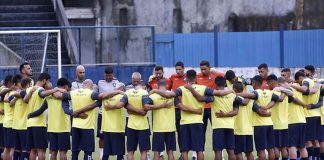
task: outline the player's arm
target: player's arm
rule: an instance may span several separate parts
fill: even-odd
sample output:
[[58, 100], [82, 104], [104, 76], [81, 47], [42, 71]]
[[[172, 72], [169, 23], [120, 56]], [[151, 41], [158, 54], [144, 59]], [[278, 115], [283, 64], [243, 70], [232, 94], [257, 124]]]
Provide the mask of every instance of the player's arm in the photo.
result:
[[319, 103], [307, 105], [309, 106], [306, 108], [311, 109], [315, 109], [319, 108], [323, 106], [323, 96], [321, 95], [318, 102]]
[[62, 92], [62, 93], [66, 92], [66, 90], [56, 87], [55, 88], [48, 90], [40, 90], [39, 93], [38, 93], [41, 98], [45, 98], [47, 96], [51, 95], [56, 92]]
[[194, 89], [191, 84], [186, 84], [184, 87], [190, 91], [197, 101], [201, 102], [205, 102], [205, 97], [201, 95], [196, 91]]
[[166, 91], [159, 90], [155, 89], [152, 89], [150, 92], [150, 94], [156, 93], [166, 98], [171, 98], [176, 96], [176, 94], [174, 92], [166, 90]]
[[98, 95], [98, 99], [100, 100], [110, 98], [116, 95], [120, 94], [124, 94], [124, 92], [119, 90], [115, 90], [111, 92], [107, 92], [101, 93]]
[[280, 96], [279, 96], [275, 94], [272, 94], [271, 101], [265, 106], [259, 106], [262, 108], [266, 110], [271, 109], [269, 108], [275, 107], [273, 106], [277, 103], [275, 102], [282, 102], [286, 95], [283, 93], [282, 92]]
[[221, 90], [213, 90], [213, 93], [211, 93], [215, 96], [224, 96], [229, 94], [234, 92], [233, 91], [226, 88], [227, 89]]
[[130, 104], [127, 104], [126, 107], [128, 113], [130, 114], [134, 114], [143, 116], [146, 115], [147, 111], [146, 111], [143, 109], [139, 109]]
[[39, 87], [40, 86], [35, 86], [30, 89], [30, 90], [23, 99], [24, 102], [27, 103], [28, 103], [32, 95]]
[[17, 100], [17, 98], [12, 95], [10, 96], [9, 97], [9, 101], [10, 107], [13, 107], [15, 104]]
[[293, 96], [293, 92], [289, 89], [282, 87], [276, 87], [272, 90], [275, 91], [276, 91], [284, 93], [288, 96]]
[[254, 103], [252, 107], [252, 110], [258, 114], [259, 116], [266, 117], [270, 117], [271, 115], [271, 113], [269, 112], [267, 112], [267, 110], [262, 108], [255, 103]]
[[46, 100], [45, 100], [42, 105], [39, 109], [33, 112], [28, 114], [27, 118], [29, 119], [30, 118], [36, 117], [40, 115], [48, 108], [48, 104]]
[[11, 88], [3, 88], [0, 92], [0, 96], [4, 96], [8, 93], [13, 90], [12, 86]]
[[310, 88], [309, 93], [310, 95], [313, 94], [317, 93], [320, 88], [321, 88], [321, 84], [319, 83], [314, 83], [316, 84], [312, 87], [314, 88]]
[[202, 108], [196, 109], [194, 109], [181, 103], [180, 99], [177, 97], [175, 97], [175, 106], [181, 109], [182, 111], [189, 112], [189, 113], [201, 115], [203, 113], [203, 109]]
[[258, 93], [256, 91], [252, 91], [254, 92], [248, 93], [249, 92], [236, 93], [236, 95], [244, 98], [252, 99], [257, 100], [258, 98]]
[[233, 102], [233, 110], [229, 112], [225, 113], [222, 111], [217, 112], [215, 113], [217, 117], [233, 117], [237, 115], [239, 110], [239, 105], [243, 104], [242, 103], [242, 99], [238, 97], [236, 97]]
[[167, 101], [163, 103], [158, 105], [153, 103], [152, 99], [148, 96], [144, 96], [146, 97], [143, 97], [142, 101], [144, 110], [148, 111], [149, 110], [154, 110], [164, 108], [170, 107], [172, 106], [172, 102], [169, 100], [167, 100]]
[[70, 105], [69, 100], [71, 100], [71, 97], [69, 93], [63, 93], [62, 100], [62, 105], [64, 113], [68, 115], [73, 116], [73, 111], [74, 110], [70, 109]]
[[73, 115], [79, 115], [80, 113], [84, 113], [88, 111], [89, 111], [101, 106], [102, 102], [101, 104], [101, 101], [96, 101], [96, 102], [85, 106], [77, 110], [73, 111]]
[[245, 106], [249, 104], [250, 100], [251, 99], [245, 98], [243, 100], [242, 98], [242, 103], [239, 105]]

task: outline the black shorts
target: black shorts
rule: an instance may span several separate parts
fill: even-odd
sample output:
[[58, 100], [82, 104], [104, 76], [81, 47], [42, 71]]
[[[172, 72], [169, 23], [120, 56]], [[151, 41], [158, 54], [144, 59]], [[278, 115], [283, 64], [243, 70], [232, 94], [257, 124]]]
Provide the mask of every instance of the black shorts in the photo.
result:
[[0, 148], [4, 147], [4, 131], [3, 124], [0, 124]]
[[124, 155], [125, 153], [125, 134], [123, 133], [104, 132], [103, 132], [104, 145], [104, 149], [103, 151], [104, 155]]
[[221, 128], [217, 129], [213, 129], [213, 150], [216, 151], [222, 151], [224, 149], [234, 150], [235, 146], [234, 129], [228, 129]]
[[161, 152], [165, 150], [165, 148], [168, 152], [170, 150], [175, 151], [176, 149], [176, 139], [175, 132], [153, 132], [153, 142], [152, 146], [153, 151]]
[[204, 142], [203, 138], [204, 138], [203, 124], [201, 123], [198, 123], [194, 124], [190, 124], [180, 125], [180, 152], [193, 151], [198, 151], [196, 152], [203, 151], [204, 151]]
[[14, 136], [15, 150], [25, 150], [29, 149], [27, 147], [27, 139], [26, 134], [27, 136], [27, 130], [14, 130], [13, 133], [14, 131]]
[[274, 130], [275, 146], [275, 147], [280, 148], [288, 147], [289, 145], [289, 133], [288, 129], [284, 129], [282, 130]]
[[306, 117], [306, 135], [305, 140], [307, 141], [311, 141], [318, 140], [320, 136], [319, 133], [320, 133], [321, 117]]
[[273, 126], [254, 126], [254, 140], [255, 146], [257, 151], [268, 149], [274, 148], [275, 142], [273, 141], [275, 141], [274, 137]]
[[305, 137], [306, 127], [305, 129], [306, 124], [304, 123], [298, 123], [296, 124], [289, 124], [288, 128], [289, 132], [289, 147], [294, 147], [301, 148], [305, 147]]
[[150, 131], [149, 129], [143, 130], [136, 130], [129, 128], [127, 128], [127, 150], [130, 151], [135, 151], [137, 150], [137, 146], [139, 146], [140, 151], [147, 151], [151, 149], [150, 140]]
[[65, 151], [70, 150], [70, 132], [64, 132], [60, 133], [48, 132], [48, 139], [50, 144], [49, 145], [49, 149], [52, 151]]
[[97, 135], [96, 136], [101, 139], [103, 139], [103, 135], [101, 130], [102, 120], [102, 114], [98, 114], [97, 125]]
[[324, 142], [324, 125], [321, 125], [320, 128], [320, 135], [318, 140], [321, 142]]
[[27, 148], [30, 149], [46, 149], [48, 146], [47, 132], [47, 128], [45, 127], [28, 127], [27, 130]]
[[13, 148], [15, 146], [14, 139], [14, 132], [12, 128], [5, 128], [4, 126], [3, 130], [4, 136], [3, 135], [4, 141], [4, 147], [9, 148]]
[[83, 129], [72, 127], [72, 151], [79, 151], [81, 150], [90, 152], [94, 152], [95, 150], [95, 141], [94, 130], [92, 129]]
[[248, 153], [253, 152], [253, 136], [251, 135], [235, 135], [235, 146], [234, 153], [237, 154], [244, 152], [244, 153]]

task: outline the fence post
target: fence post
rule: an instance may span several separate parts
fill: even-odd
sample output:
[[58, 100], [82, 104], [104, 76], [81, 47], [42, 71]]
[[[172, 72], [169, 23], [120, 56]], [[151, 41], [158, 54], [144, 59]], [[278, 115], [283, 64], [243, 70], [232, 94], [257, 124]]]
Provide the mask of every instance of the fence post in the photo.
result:
[[219, 27], [215, 25], [214, 28], [214, 66], [217, 67], [218, 67], [219, 63], [218, 65], [218, 37]]
[[155, 64], [156, 62], [155, 47], [155, 40], [156, 42], [155, 37], [155, 27], [153, 27], [155, 26], [151, 27], [151, 32], [152, 36], [151, 34], [152, 40], [152, 53], [151, 51], [152, 55], [150, 56], [152, 56], [152, 60]]
[[284, 24], [280, 24], [280, 67], [283, 68], [284, 66], [284, 26], [285, 28]]
[[78, 59], [78, 63], [81, 64], [81, 29], [79, 26], [78, 31], [78, 55], [79, 55]]

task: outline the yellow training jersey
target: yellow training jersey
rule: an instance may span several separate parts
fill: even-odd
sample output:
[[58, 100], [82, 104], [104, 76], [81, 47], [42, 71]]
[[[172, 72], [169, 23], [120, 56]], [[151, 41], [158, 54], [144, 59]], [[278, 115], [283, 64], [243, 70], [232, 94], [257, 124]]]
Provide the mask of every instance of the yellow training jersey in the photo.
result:
[[[305, 112], [303, 106], [297, 104], [293, 102], [291, 102], [290, 104], [289, 102], [288, 113], [288, 118], [289, 124], [304, 123], [306, 123], [305, 114]], [[301, 92], [299, 92], [296, 90], [292, 88], [291, 88], [293, 91], [293, 98], [296, 98], [302, 101], [303, 96]]]
[[[45, 90], [41, 87], [40, 87], [35, 91], [34, 91], [30, 99], [29, 98], [28, 107], [28, 114], [33, 112], [39, 109], [42, 105], [44, 101], [44, 99], [38, 95], [40, 90]], [[46, 116], [44, 111], [42, 114], [36, 117], [30, 118], [27, 121], [27, 127], [46, 127]], [[28, 88], [27, 87], [26, 93], [28, 94], [32, 88], [32, 87]]]
[[51, 96], [47, 96], [45, 100], [46, 100], [48, 108], [48, 126], [47, 128], [48, 132], [60, 133], [65, 132], [70, 132], [70, 116], [64, 113], [64, 111], [62, 105], [62, 100], [56, 98], [50, 95]]
[[[309, 95], [303, 95], [303, 102], [306, 104], [317, 104], [319, 100], [320, 94], [320, 88], [317, 93]], [[306, 109], [305, 107], [305, 116], [308, 117], [316, 117], [321, 115], [320, 110], [322, 108], [312, 109]], [[305, 79], [304, 79], [302, 83], [308, 82], [309, 85], [309, 89], [313, 88], [315, 84], [314, 80], [310, 79], [311, 78], [307, 78]]]
[[[228, 89], [233, 90], [233, 85], [230, 81], [226, 80], [226, 84]], [[243, 85], [244, 89], [243, 87], [243, 92], [247, 92], [248, 90], [247, 86], [244, 84]], [[241, 77], [237, 77], [237, 81], [243, 83], [243, 79]]]
[[212, 129], [224, 128], [233, 129], [234, 129], [234, 117], [222, 117], [220, 118], [216, 117], [215, 113], [221, 111], [225, 113], [229, 112], [233, 110], [233, 104], [236, 97], [236, 95], [232, 93], [229, 94], [224, 96], [214, 96], [214, 100], [212, 103], [211, 115], [212, 119]]
[[[181, 91], [182, 92], [181, 103], [185, 105], [194, 109], [204, 109], [204, 102], [199, 102], [192, 94], [192, 93], [183, 86], [179, 87], [179, 88]], [[200, 115], [187, 112], [183, 111], [181, 111], [181, 118], [180, 123], [181, 125], [188, 124], [203, 123], [203, 114]], [[192, 86], [199, 94], [204, 96], [206, 88], [206, 86], [194, 84]]]
[[248, 104], [245, 106], [240, 105], [239, 108], [239, 110], [237, 116], [235, 116], [234, 121], [234, 134], [237, 135], [253, 135], [253, 127], [252, 118], [253, 112], [252, 108], [254, 101], [252, 100], [250, 100]]
[[[0, 97], [0, 111], [3, 110], [4, 110], [4, 102], [3, 101], [4, 97]], [[0, 124], [3, 124], [4, 114], [0, 114]], [[0, 87], [0, 91], [1, 93], [2, 89], [6, 88], [3, 86]]]
[[[131, 105], [138, 109], [143, 109], [143, 105], [142, 100], [143, 96], [149, 95], [147, 94], [149, 93], [145, 90], [141, 89], [131, 89], [127, 91], [126, 90], [125, 94], [127, 97], [127, 103]], [[149, 125], [147, 115], [144, 116], [140, 115], [133, 114], [129, 114], [128, 122], [127, 127], [136, 130], [144, 130], [149, 129]]]
[[[288, 97], [286, 96], [282, 102], [276, 102], [272, 109], [271, 110], [271, 116], [273, 123], [273, 128], [276, 130], [288, 129]], [[281, 94], [281, 92], [274, 91], [272, 92], [278, 96], [282, 95]]]
[[[85, 89], [82, 88], [78, 89], [77, 89], [70, 92], [72, 107], [72, 108], [74, 111], [82, 108], [88, 105], [94, 104], [95, 102], [96, 101], [91, 98], [93, 91], [89, 89]], [[73, 127], [83, 129], [95, 129], [95, 125], [97, 109], [93, 109], [84, 113], [86, 113], [88, 115], [86, 119], [77, 118], [73, 118], [72, 125]]]
[[[153, 132], [174, 132], [176, 131], [175, 120], [175, 108], [176, 107], [172, 106], [168, 108], [162, 108], [155, 110], [153, 110]], [[168, 101], [171, 101], [173, 105], [174, 103], [174, 98], [166, 98], [158, 94], [155, 93], [149, 96], [151, 100], [152, 100], [154, 105], [159, 105], [164, 103]]]
[[[4, 114], [3, 127], [8, 128], [12, 128], [13, 122], [14, 112], [14, 108], [13, 106], [11, 107], [9, 102], [4, 102]], [[5, 99], [9, 99], [10, 96], [14, 94], [14, 91], [11, 91], [5, 95]]]
[[[271, 102], [273, 92], [269, 90], [264, 90], [258, 89], [254, 91], [258, 94], [258, 99], [256, 100], [255, 101], [256, 104], [260, 106], [265, 106], [269, 103]], [[263, 117], [258, 115], [257, 113], [253, 112], [253, 126], [264, 126], [273, 125], [273, 123], [271, 117]], [[268, 110], [267, 110], [268, 112], [270, 111]]]
[[27, 128], [27, 120], [28, 104], [23, 101], [23, 98], [18, 98], [15, 104], [14, 109], [13, 125], [13, 129], [20, 130], [26, 130]]
[[103, 100], [102, 103], [102, 121], [101, 128], [102, 132], [109, 132], [124, 133], [125, 131], [125, 108], [108, 110], [105, 110], [104, 107], [106, 105], [109, 103], [111, 105], [115, 105], [119, 103], [123, 96], [124, 95], [119, 94], [107, 99]]

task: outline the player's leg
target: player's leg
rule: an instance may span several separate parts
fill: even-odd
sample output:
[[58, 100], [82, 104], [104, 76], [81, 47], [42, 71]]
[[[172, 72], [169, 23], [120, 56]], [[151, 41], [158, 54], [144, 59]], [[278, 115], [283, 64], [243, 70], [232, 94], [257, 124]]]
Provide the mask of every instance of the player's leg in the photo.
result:
[[37, 148], [37, 154], [38, 160], [45, 160], [46, 158], [46, 150], [48, 146], [47, 132], [47, 128], [45, 127], [33, 127], [33, 131], [34, 137], [35, 148]]
[[268, 126], [255, 126], [254, 129], [254, 141], [257, 153], [258, 159], [261, 160], [265, 160], [266, 158], [265, 149], [267, 149], [267, 138], [264, 137], [267, 137], [267, 131], [266, 127]]
[[[180, 137], [179, 139], [180, 135], [180, 126], [181, 114], [181, 110], [178, 108], [175, 109], [176, 123], [176, 129], [178, 140], [178, 146], [180, 149]], [[178, 159], [181, 159], [181, 155], [180, 153], [180, 158]]]
[[99, 153], [100, 155], [99, 156], [101, 160], [103, 155], [104, 141], [103, 136], [101, 130], [102, 118], [102, 114], [100, 113], [98, 113], [97, 126], [97, 135], [98, 139]]
[[134, 153], [137, 149], [138, 143], [138, 132], [136, 130], [129, 128], [125, 129], [127, 130], [127, 156], [128, 160], [134, 160]]
[[[150, 141], [150, 130], [149, 129], [145, 130], [140, 130], [138, 131], [138, 135], [137, 139], [138, 139], [139, 148], [141, 155], [141, 160], [146, 160], [147, 158], [147, 151], [148, 153], [151, 148]], [[160, 150], [158, 154], [161, 152]]]
[[61, 150], [59, 151], [60, 155], [60, 160], [67, 160], [67, 150]]
[[324, 125], [321, 125], [320, 128], [320, 135], [319, 139], [320, 145], [320, 159], [324, 159]]
[[14, 149], [13, 160], [19, 160], [21, 155], [21, 150], [22, 150], [21, 146], [22, 146], [20, 141], [19, 132], [18, 130], [13, 130], [14, 142]]
[[228, 159], [231, 160], [235, 160], [235, 156], [234, 152], [235, 144], [234, 129], [225, 129], [225, 143], [226, 141], [225, 145], [226, 143], [225, 147], [227, 151], [228, 155]]
[[67, 160], [67, 156], [66, 154], [69, 149], [70, 151], [71, 146], [70, 148], [70, 134], [69, 132], [66, 132], [62, 133], [58, 133], [58, 148], [60, 155], [60, 160]]
[[49, 132], [48, 133], [49, 148], [50, 152], [50, 160], [55, 160], [57, 159], [58, 147], [58, 135], [57, 133]]
[[191, 150], [196, 151], [197, 155], [197, 160], [203, 160], [204, 158], [204, 135], [203, 124], [198, 123], [196, 124], [190, 124], [188, 125], [189, 127], [190, 141], [191, 147], [190, 145]]
[[188, 124], [184, 125], [180, 125], [180, 136], [178, 137], [178, 141], [181, 141], [180, 145], [179, 149], [180, 147], [181, 156], [182, 160], [188, 160], [188, 152], [189, 152], [191, 148], [190, 137], [190, 129]]
[[219, 151], [214, 151], [215, 155], [215, 158], [213, 159], [218, 160], [222, 160], [222, 151], [221, 150]]
[[81, 136], [81, 129], [75, 128], [73, 126], [71, 130], [72, 134], [72, 158], [70, 159], [74, 160], [78, 160], [78, 156], [80, 152], [80, 148]]
[[313, 122], [313, 117], [306, 117], [306, 132], [305, 137], [306, 135], [305, 139], [306, 141], [305, 145], [306, 143], [306, 147], [308, 154], [308, 158], [312, 158], [314, 155], [314, 150], [312, 142], [314, 136], [313, 129], [314, 131], [313, 127], [314, 129]]
[[21, 153], [21, 160], [25, 160], [28, 159], [29, 155], [27, 145], [27, 139], [26, 134], [27, 136], [27, 130], [21, 130], [17, 133], [19, 133], [19, 137], [20, 139], [22, 152]]
[[167, 153], [168, 157], [168, 160], [174, 160], [174, 156], [173, 151], [176, 151], [176, 139], [175, 132], [170, 132], [166, 133], [165, 141]]
[[254, 160], [253, 152], [246, 152], [245, 155], [246, 155], [246, 159], [249, 160]]
[[153, 160], [159, 160], [160, 158], [160, 152], [163, 152], [164, 148], [164, 143], [165, 133], [163, 132], [153, 132], [153, 138], [152, 147], [152, 151], [154, 151], [154, 156]]
[[29, 160], [36, 160], [37, 155], [37, 151], [34, 146], [33, 130], [32, 127], [28, 127], [27, 130], [27, 148], [29, 148], [30, 149]]
[[92, 129], [81, 129], [81, 138], [80, 149], [84, 151], [84, 160], [92, 160], [92, 154], [95, 150], [95, 139], [94, 130]]
[[56, 150], [50, 150], [50, 160], [56, 160], [57, 159], [57, 155], [58, 151]]
[[301, 148], [299, 148], [299, 149], [301, 160], [308, 160], [308, 155], [307, 151], [305, 147]]

